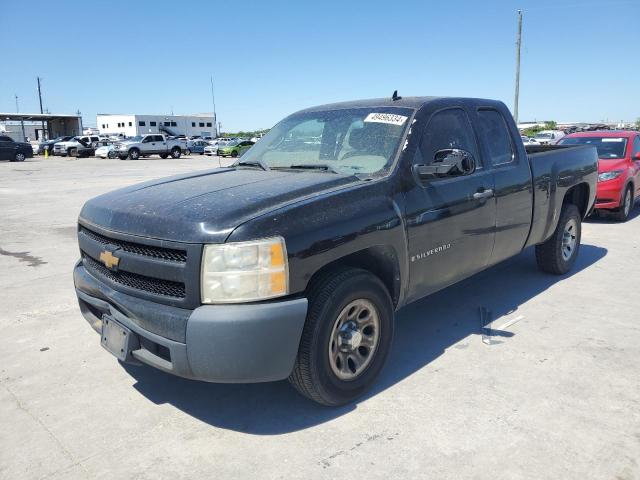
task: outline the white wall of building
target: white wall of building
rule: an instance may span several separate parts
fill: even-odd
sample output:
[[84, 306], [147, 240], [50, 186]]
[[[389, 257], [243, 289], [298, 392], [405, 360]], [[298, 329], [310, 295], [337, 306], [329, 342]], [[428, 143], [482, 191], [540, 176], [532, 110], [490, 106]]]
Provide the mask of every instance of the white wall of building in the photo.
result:
[[98, 114], [96, 118], [97, 126], [101, 134], [123, 134], [127, 136], [132, 136], [150, 133], [167, 133], [163, 129], [164, 127], [172, 133], [170, 134], [191, 136], [195, 135], [206, 136], [215, 136], [215, 120], [213, 116], [208, 114], [186, 116], [180, 115], [124, 115]]

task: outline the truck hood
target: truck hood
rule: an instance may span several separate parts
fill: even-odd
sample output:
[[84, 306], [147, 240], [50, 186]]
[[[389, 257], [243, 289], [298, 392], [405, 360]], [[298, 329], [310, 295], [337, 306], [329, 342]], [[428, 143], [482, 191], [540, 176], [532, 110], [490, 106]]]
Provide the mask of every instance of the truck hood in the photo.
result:
[[97, 197], [87, 202], [81, 211], [79, 221], [89, 227], [93, 224], [112, 231], [172, 241], [195, 243], [222, 243], [236, 227], [249, 220], [285, 206], [320, 194], [361, 182], [356, 176], [319, 172], [266, 171], [250, 169], [219, 168], [211, 170], [156, 180], [117, 190]]

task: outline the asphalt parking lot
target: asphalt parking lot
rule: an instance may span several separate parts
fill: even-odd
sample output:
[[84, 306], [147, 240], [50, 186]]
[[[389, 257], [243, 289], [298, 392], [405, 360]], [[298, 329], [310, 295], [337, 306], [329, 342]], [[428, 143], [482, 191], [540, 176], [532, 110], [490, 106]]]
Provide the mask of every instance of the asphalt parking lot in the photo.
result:
[[[557, 278], [537, 271], [531, 250], [400, 311], [391, 358], [373, 392], [355, 404], [333, 410], [306, 401], [284, 382], [250, 385], [216, 385], [178, 379], [145, 367], [122, 366], [100, 346], [98, 337], [79, 314], [71, 274], [78, 256], [75, 221], [83, 202], [98, 194], [143, 180], [218, 166], [218, 159], [194, 155], [177, 160], [153, 158], [135, 161], [38, 157], [22, 163], [0, 162], [0, 292], [2, 345], [0, 349], [0, 478], [337, 478], [345, 475], [370, 478], [640, 479], [640, 322], [637, 287], [640, 283], [640, 205], [629, 222], [620, 225], [606, 219], [589, 220], [584, 226], [582, 249], [573, 273]], [[480, 305], [494, 312], [493, 334], [483, 342], [478, 314]]]

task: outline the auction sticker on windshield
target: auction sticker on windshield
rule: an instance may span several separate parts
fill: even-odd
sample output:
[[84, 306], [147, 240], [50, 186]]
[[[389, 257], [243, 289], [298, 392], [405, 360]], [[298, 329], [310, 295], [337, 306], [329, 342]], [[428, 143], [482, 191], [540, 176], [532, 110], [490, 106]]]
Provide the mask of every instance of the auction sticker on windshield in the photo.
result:
[[399, 126], [404, 124], [408, 117], [401, 115], [386, 113], [369, 113], [363, 122], [369, 122], [390, 124]]

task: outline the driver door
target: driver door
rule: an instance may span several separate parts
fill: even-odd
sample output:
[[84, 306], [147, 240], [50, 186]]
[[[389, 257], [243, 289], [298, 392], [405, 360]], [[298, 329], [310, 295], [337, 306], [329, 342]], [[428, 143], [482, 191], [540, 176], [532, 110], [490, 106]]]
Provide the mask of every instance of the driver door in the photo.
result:
[[[410, 281], [408, 300], [415, 300], [452, 284], [485, 268], [489, 262], [494, 244], [496, 219], [496, 205], [493, 193], [494, 184], [492, 171], [481, 162], [475, 134], [466, 111], [457, 107], [438, 111], [431, 116], [424, 129], [414, 158], [413, 173], [415, 186], [406, 193], [406, 212], [408, 236]], [[465, 175], [454, 173], [436, 178], [420, 179], [416, 173], [418, 165], [429, 165], [441, 157], [437, 152], [448, 149], [459, 149], [469, 153], [475, 159], [475, 172]]]

